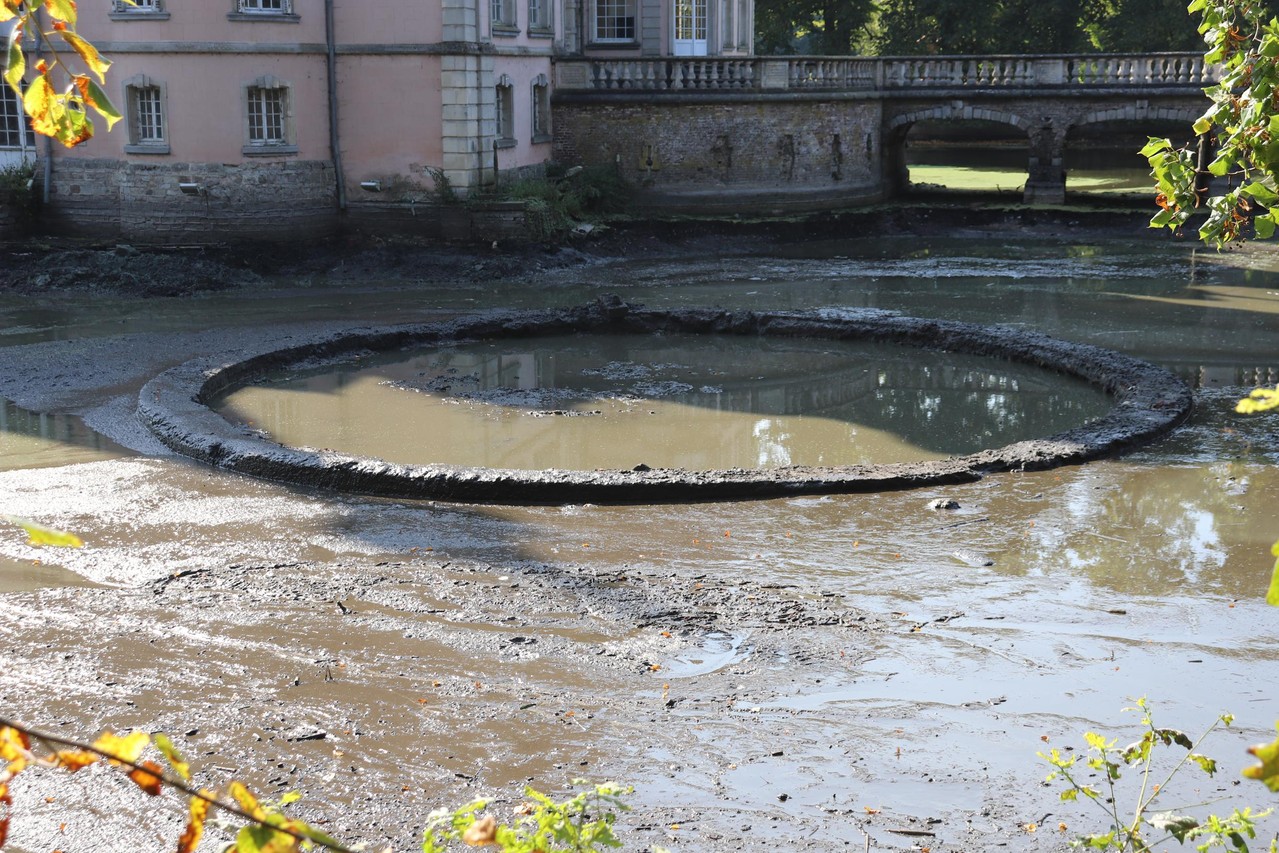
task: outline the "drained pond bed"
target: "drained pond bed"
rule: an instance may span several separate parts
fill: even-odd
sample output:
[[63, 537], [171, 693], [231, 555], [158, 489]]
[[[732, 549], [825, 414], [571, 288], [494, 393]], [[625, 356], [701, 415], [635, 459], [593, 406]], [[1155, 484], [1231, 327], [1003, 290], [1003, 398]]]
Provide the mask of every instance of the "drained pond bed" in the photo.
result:
[[[1250, 744], [1272, 739], [1279, 714], [1279, 612], [1262, 603], [1279, 500], [1279, 434], [1273, 418], [1236, 416], [1233, 400], [1279, 375], [1279, 268], [1264, 252], [1194, 253], [1174, 243], [1070, 231], [1057, 234], [1024, 236], [1008, 227], [931, 239], [835, 240], [756, 258], [696, 251], [504, 281], [414, 284], [361, 267], [359, 282], [338, 271], [174, 301], [0, 295], [0, 395], [14, 440], [0, 469], [0, 512], [75, 530], [87, 543], [75, 552], [30, 547], [18, 532], [0, 539], [0, 704], [24, 722], [90, 739], [104, 728], [170, 733], [204, 785], [240, 778], [266, 797], [301, 792], [291, 810], [349, 843], [415, 851], [429, 811], [489, 795], [502, 815], [519, 807], [526, 783], [562, 798], [576, 776], [637, 786], [617, 829], [628, 850], [772, 851], [777, 849], [1054, 852], [1101, 823], [1085, 804], [1061, 802], [1035, 752], [1083, 745], [1084, 730], [1135, 741], [1130, 699], [1148, 695], [1161, 723], [1195, 733], [1225, 710], [1236, 724], [1201, 747], [1221, 768], [1181, 794], [1263, 807], [1274, 798], [1238, 776]], [[445, 327], [466, 316], [499, 330], [497, 306], [559, 313], [611, 292], [662, 312], [716, 304], [715, 318], [776, 315], [935, 317], [1096, 348], [1155, 364], [1193, 389], [1194, 410], [1164, 437], [1074, 466], [1011, 469], [905, 491], [788, 495], [748, 501], [504, 505], [377, 497], [254, 477], [171, 453], [136, 417], [142, 386], [173, 368], [183, 372], [187, 402], [215, 368], [393, 323]], [[185, 821], [183, 806], [91, 770], [18, 779], [8, 845], [18, 850], [172, 849]], [[608, 354], [609, 390], [634, 391], [620, 364], [677, 364], [667, 356]], [[534, 337], [471, 335], [477, 348], [526, 352]], [[699, 339], [804, 348], [808, 339], [698, 334]], [[254, 438], [203, 405], [191, 406], [234, 440]], [[421, 402], [422, 391], [383, 387], [392, 397]], [[1033, 367], [1054, 388], [1067, 376]], [[1168, 417], [1156, 394], [1144, 414]], [[980, 356], [998, 374], [1011, 362]], [[457, 351], [434, 341], [421, 354]]]

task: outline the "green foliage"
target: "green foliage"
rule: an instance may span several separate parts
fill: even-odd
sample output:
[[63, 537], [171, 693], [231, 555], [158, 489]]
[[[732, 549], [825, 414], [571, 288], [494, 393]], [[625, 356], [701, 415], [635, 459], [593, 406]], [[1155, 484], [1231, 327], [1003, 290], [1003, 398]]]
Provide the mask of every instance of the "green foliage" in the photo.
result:
[[879, 10], [875, 0], [761, 0], [756, 4], [755, 27], [757, 52], [763, 54], [847, 55], [873, 50], [875, 46], [872, 27]]
[[460, 199], [450, 180], [441, 168], [427, 166], [425, 170], [432, 180], [436, 197], [442, 204], [457, 204]]
[[[1272, 742], [1251, 747], [1248, 752], [1260, 760], [1261, 764], [1246, 768], [1242, 774], [1247, 778], [1253, 779], [1262, 783], [1272, 792], [1279, 793], [1279, 737]], [[1279, 543], [1275, 549], [1279, 553]]]
[[1068, 53], [1093, 49], [1093, 38], [1087, 29], [1089, 22], [1096, 23], [1095, 0], [996, 0], [992, 2], [973, 3], [969, 0], [885, 0], [879, 26], [882, 36], [878, 49], [885, 54], [987, 54], [1010, 53]]
[[[99, 84], [104, 84], [110, 63], [100, 55], [94, 45], [77, 33], [77, 8], [74, 0], [45, 0], [38, 4], [24, 3], [19, 0], [0, 0], [0, 23], [10, 23], [11, 28], [5, 50], [4, 81], [21, 100], [35, 132], [57, 139], [70, 148], [92, 137], [95, 127], [89, 113], [90, 108], [106, 121], [108, 129], [122, 117]], [[23, 45], [24, 34], [38, 30], [43, 47], [40, 57], [29, 67]], [[50, 20], [48, 28], [42, 28], [37, 12], [41, 7], [46, 11]], [[69, 54], [78, 56], [79, 64], [90, 73], [78, 72], [71, 64]], [[65, 88], [54, 84], [55, 74], [70, 81]]]
[[561, 238], [581, 221], [622, 209], [630, 198], [631, 188], [613, 167], [570, 168], [550, 166], [543, 177], [521, 178], [501, 185], [496, 195], [499, 199], [524, 201], [526, 218], [538, 240], [551, 240]]
[[[241, 822], [227, 853], [296, 853], [320, 849], [349, 853], [355, 851], [316, 827], [287, 814], [285, 808], [301, 798], [293, 791], [274, 801], [261, 800], [242, 783], [234, 779], [221, 791], [193, 787], [189, 765], [166, 735], [135, 732], [120, 736], [107, 731], [90, 744], [55, 736], [0, 718], [0, 848], [4, 847], [14, 813], [10, 784], [21, 774], [34, 768], [59, 769], [72, 773], [96, 764], [115, 767], [146, 794], [157, 798], [166, 788], [181, 792], [188, 800], [188, 820], [176, 847], [178, 853], [196, 853], [211, 809], [233, 816]], [[592, 786], [559, 804], [529, 787], [524, 793], [531, 800], [520, 809], [513, 825], [499, 825], [493, 816], [477, 816], [487, 803], [481, 800], [452, 812], [443, 810], [431, 813], [423, 844], [424, 853], [442, 853], [456, 841], [468, 846], [497, 845], [501, 853], [591, 853], [622, 846], [613, 830], [617, 812], [628, 810], [622, 798], [633, 790], [610, 783]], [[143, 757], [152, 747], [165, 760], [167, 768]], [[582, 779], [573, 784], [588, 785]]]
[[27, 162], [0, 167], [0, 200], [6, 200], [14, 196], [29, 195], [34, 174], [34, 164]]
[[1192, 51], [1198, 48], [1201, 42], [1193, 24], [1185, 14], [1186, 0], [1098, 0], [1087, 8], [1083, 27], [1093, 47], [1100, 51], [1146, 53], [1152, 51]]
[[[557, 803], [531, 788], [525, 788], [525, 795], [531, 800], [519, 809], [514, 824], [502, 824], [492, 815], [479, 816], [489, 803], [481, 799], [452, 812], [442, 810], [431, 813], [423, 842], [422, 853], [446, 853], [455, 841], [467, 846], [496, 845], [502, 853], [595, 853], [603, 848], [617, 848], [622, 846], [612, 830], [617, 812], [629, 810], [622, 798], [633, 791], [610, 782], [591, 786], [570, 799]], [[574, 786], [589, 785], [585, 780], [574, 780]]]
[[1212, 104], [1194, 124], [1194, 133], [1211, 135], [1217, 154], [1206, 169], [1210, 177], [1227, 180], [1226, 192], [1208, 198], [1200, 191], [1196, 157], [1188, 148], [1175, 148], [1168, 139], [1151, 139], [1141, 153], [1150, 163], [1157, 187], [1159, 210], [1150, 226], [1180, 231], [1195, 211], [1206, 207], [1209, 216], [1197, 232], [1201, 240], [1218, 248], [1254, 236], [1263, 239], [1273, 236], [1278, 222], [1270, 206], [1279, 200], [1279, 112], [1275, 100], [1279, 85], [1279, 19], [1271, 18], [1265, 8], [1249, 0], [1192, 0], [1187, 10], [1200, 15], [1198, 30], [1206, 45], [1205, 62], [1221, 65], [1223, 76], [1220, 83], [1205, 90]]
[[[1106, 831], [1081, 836], [1071, 843], [1074, 848], [1150, 853], [1169, 841], [1194, 844], [1200, 853], [1217, 848], [1248, 853], [1248, 841], [1256, 838], [1255, 822], [1271, 813], [1270, 809], [1256, 814], [1249, 808], [1235, 809], [1225, 817], [1211, 815], [1202, 819], [1182, 811], [1156, 811], [1156, 803], [1169, 794], [1169, 785], [1191, 766], [1212, 777], [1218, 770], [1216, 761], [1196, 751], [1205, 738], [1220, 726], [1229, 727], [1234, 718], [1223, 713], [1197, 740], [1181, 731], [1156, 725], [1148, 702], [1143, 698], [1124, 711], [1141, 713], [1142, 734], [1136, 742], [1120, 747], [1118, 741], [1093, 732], [1084, 733], [1087, 750], [1083, 756], [1065, 755], [1057, 749], [1037, 754], [1053, 768], [1045, 781], [1063, 783], [1062, 801], [1078, 801], [1081, 796], [1101, 809], [1110, 824]], [[1279, 741], [1250, 750], [1263, 761], [1262, 767], [1247, 770], [1244, 775], [1267, 780], [1279, 788]], [[1097, 785], [1085, 780], [1098, 775], [1102, 781]], [[1273, 853], [1279, 848], [1273, 841], [1268, 849]], [[1173, 750], [1173, 756], [1165, 758], [1162, 751]]]

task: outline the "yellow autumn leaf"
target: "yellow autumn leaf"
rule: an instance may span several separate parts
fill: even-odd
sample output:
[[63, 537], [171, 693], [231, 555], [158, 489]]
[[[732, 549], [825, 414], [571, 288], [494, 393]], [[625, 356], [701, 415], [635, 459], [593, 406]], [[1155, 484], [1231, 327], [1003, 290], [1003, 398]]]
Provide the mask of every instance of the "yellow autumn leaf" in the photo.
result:
[[75, 51], [88, 68], [96, 75], [101, 83], [106, 81], [106, 71], [110, 68], [111, 62], [102, 57], [95, 47], [89, 42], [70, 30], [61, 32], [61, 36]]
[[40, 525], [23, 518], [5, 515], [0, 518], [7, 522], [23, 528], [28, 535], [30, 544], [35, 545], [45, 545], [57, 547], [67, 547], [78, 548], [83, 546], [82, 540], [72, 533]]
[[18, 15], [18, 0], [3, 0], [0, 4], [0, 23], [11, 20]]
[[44, 7], [53, 18], [64, 22], [71, 27], [75, 26], [77, 19], [77, 12], [75, 0], [44, 0]]
[[98, 755], [81, 750], [64, 750], [56, 752], [53, 757], [57, 764], [72, 773], [96, 763], [101, 760]]
[[25, 733], [11, 727], [5, 726], [0, 728], [0, 760], [12, 761], [24, 758], [30, 749], [29, 739]]
[[232, 781], [226, 789], [242, 810], [258, 821], [265, 821], [267, 814], [257, 799], [243, 784], [237, 781]]
[[47, 136], [55, 136], [58, 129], [60, 113], [66, 109], [59, 101], [46, 73], [42, 73], [31, 82], [23, 97], [24, 110], [31, 119], [34, 131]]
[[150, 742], [150, 736], [144, 732], [136, 731], [122, 737], [110, 732], [105, 732], [93, 743], [93, 747], [119, 761], [132, 763], [136, 762], [143, 751]]
[[189, 808], [189, 819], [186, 827], [179, 840], [178, 853], [194, 853], [202, 836], [205, 822], [210, 803], [197, 797], [191, 797]]

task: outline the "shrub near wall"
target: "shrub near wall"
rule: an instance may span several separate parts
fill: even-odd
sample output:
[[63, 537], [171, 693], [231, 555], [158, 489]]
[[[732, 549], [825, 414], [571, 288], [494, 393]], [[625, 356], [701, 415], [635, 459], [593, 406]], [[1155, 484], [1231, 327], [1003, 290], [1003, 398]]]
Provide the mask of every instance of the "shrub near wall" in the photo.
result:
[[34, 168], [30, 163], [0, 168], [0, 239], [10, 239], [26, 235], [34, 225], [36, 209], [36, 197], [33, 184]]

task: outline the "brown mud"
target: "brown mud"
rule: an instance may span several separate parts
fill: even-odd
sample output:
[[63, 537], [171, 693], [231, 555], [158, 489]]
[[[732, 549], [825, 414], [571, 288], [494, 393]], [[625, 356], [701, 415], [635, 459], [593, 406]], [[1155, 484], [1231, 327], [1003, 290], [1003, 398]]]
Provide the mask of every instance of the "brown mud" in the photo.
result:
[[[1272, 420], [1234, 417], [1239, 365], [1265, 362], [1279, 336], [1279, 280], [1264, 270], [1243, 278], [1212, 259], [1157, 258], [1151, 277], [1093, 284], [1028, 277], [976, 281], [856, 281], [854, 299], [819, 282], [795, 294], [818, 242], [694, 233], [668, 243], [660, 231], [627, 235], [648, 268], [588, 248], [542, 277], [525, 277], [529, 254], [513, 256], [514, 284], [476, 277], [457, 293], [423, 284], [434, 274], [465, 276], [486, 252], [460, 252], [438, 272], [396, 262], [326, 256], [256, 272], [265, 281], [178, 299], [129, 300], [110, 281], [50, 295], [6, 266], [0, 384], [7, 422], [27, 425], [11, 453], [0, 444], [0, 511], [79, 531], [87, 547], [58, 553], [0, 535], [0, 709], [65, 737], [132, 728], [170, 733], [192, 761], [200, 785], [240, 778], [269, 795], [299, 790], [298, 813], [347, 841], [414, 851], [429, 811], [491, 795], [504, 817], [519, 803], [524, 783], [563, 796], [576, 776], [635, 784], [634, 809], [618, 822], [627, 849], [742, 850], [1058, 851], [1075, 832], [1103, 828], [1101, 815], [1059, 800], [1034, 752], [1081, 745], [1085, 729], [1135, 740], [1120, 707], [1149, 694], [1162, 723], [1195, 732], [1226, 710], [1238, 723], [1202, 749], [1223, 763], [1217, 777], [1194, 777], [1176, 799], [1267, 806], [1270, 795], [1238, 780], [1247, 744], [1271, 738], [1279, 710], [1279, 615], [1261, 602], [1279, 498], [1279, 433]], [[618, 506], [487, 506], [342, 495], [237, 476], [172, 454], [134, 417], [140, 388], [155, 375], [196, 358], [233, 361], [363, 325], [442, 321], [535, 298], [553, 306], [632, 287], [637, 302], [742, 300], [770, 274], [783, 283], [779, 298], [883, 308], [917, 316], [1021, 323], [1196, 372], [1196, 411], [1171, 436], [1127, 456], [1049, 471], [1014, 471], [913, 492], [787, 497], [748, 502]], [[22, 851], [172, 849], [185, 818], [176, 797], [151, 802], [108, 770], [24, 774], [15, 786], [11, 849]], [[950, 219], [945, 233], [996, 241], [1027, 223], [1020, 215], [991, 224]], [[1086, 248], [1111, 231], [1135, 241], [1143, 221], [1070, 232]], [[313, 287], [308, 270], [335, 270], [336, 289]], [[1065, 229], [1062, 219], [1029, 224], [1034, 238]]]

